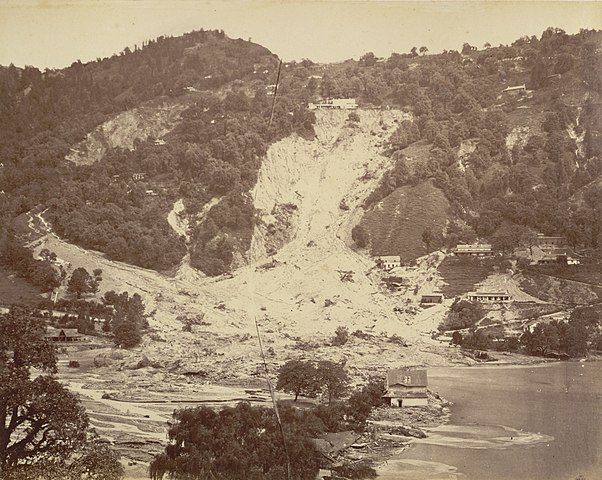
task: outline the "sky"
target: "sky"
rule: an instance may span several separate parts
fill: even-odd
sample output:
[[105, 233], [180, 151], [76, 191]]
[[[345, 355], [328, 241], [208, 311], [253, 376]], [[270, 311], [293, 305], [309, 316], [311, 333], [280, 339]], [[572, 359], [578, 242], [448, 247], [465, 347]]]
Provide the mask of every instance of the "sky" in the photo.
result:
[[79, 59], [84, 62], [108, 56], [161, 35], [178, 35], [198, 29], [223, 29], [229, 37], [249, 39], [268, 48], [286, 61], [308, 58], [317, 62], [332, 62], [358, 57], [371, 50], [378, 56], [388, 56], [393, 52], [407, 52], [414, 46], [427, 46], [433, 54], [446, 49], [460, 50], [464, 41], [481, 48], [486, 41], [493, 45], [507, 44], [524, 35], [539, 35], [550, 25], [574, 34], [581, 28], [602, 29], [602, 3], [597, 1], [541, 2], [509, 1], [371, 1], [251, 0], [136, 0], [0, 0], [0, 64], [31, 65], [41, 68], [62, 68]]

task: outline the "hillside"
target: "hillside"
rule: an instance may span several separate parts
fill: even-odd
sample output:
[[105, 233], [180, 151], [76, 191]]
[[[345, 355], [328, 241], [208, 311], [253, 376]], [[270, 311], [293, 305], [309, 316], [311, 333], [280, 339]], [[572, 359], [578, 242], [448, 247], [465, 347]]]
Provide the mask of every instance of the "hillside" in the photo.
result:
[[[273, 96], [280, 60], [264, 47], [214, 31], [198, 31], [179, 37], [161, 37], [111, 57], [58, 70], [0, 66], [0, 307], [13, 303], [33, 304], [54, 294], [69, 302], [79, 296], [67, 288], [74, 271], [82, 266], [94, 276], [99, 290], [86, 293], [75, 326], [85, 323], [87, 340], [64, 348], [58, 377], [83, 398], [95, 429], [124, 453], [127, 462], [145, 479], [151, 454], [161, 451], [165, 422], [175, 407], [201, 404], [216, 406], [245, 400], [264, 403], [270, 398], [263, 388], [266, 367], [272, 377], [287, 359], [326, 360], [343, 363], [355, 385], [399, 366], [473, 365], [485, 359], [503, 363], [532, 363], [541, 361], [517, 339], [525, 330], [568, 318], [583, 305], [595, 323], [602, 291], [600, 283], [602, 197], [601, 32], [583, 30], [574, 36], [550, 27], [539, 37], [524, 37], [507, 46], [462, 49], [439, 54], [395, 53], [385, 59], [369, 54], [339, 63], [283, 62], [277, 96]], [[567, 252], [581, 264], [537, 265], [546, 253], [536, 245], [536, 232], [567, 237]], [[465, 259], [449, 254], [456, 243], [477, 241], [493, 243], [494, 257]], [[479, 305], [458, 300], [466, 291], [506, 290], [511, 302]], [[309, 103], [332, 98], [356, 98], [357, 110], [309, 109]], [[568, 335], [581, 341], [578, 359], [600, 345], [600, 336]], [[403, 265], [385, 271], [376, 264], [375, 255], [400, 255]], [[114, 316], [101, 322], [90, 309], [113, 311]], [[136, 341], [126, 345], [118, 337], [126, 326]], [[116, 293], [127, 292], [125, 304], [111, 303]], [[342, 345], [332, 339], [340, 327], [347, 338]], [[462, 347], [449, 343], [457, 333], [464, 335]], [[444, 292], [440, 303], [429, 303], [436, 292]], [[58, 308], [51, 315], [70, 322]], [[485, 356], [471, 350], [490, 349]]]
[[[290, 239], [294, 212], [281, 202], [266, 223], [265, 211], [257, 216], [252, 191], [256, 192], [260, 169], [270, 146], [295, 132], [302, 139], [313, 139], [315, 119], [306, 102], [323, 97], [354, 97], [366, 108], [402, 110], [408, 114], [390, 129], [380, 151], [392, 161], [375, 175], [383, 179], [365, 199], [365, 218], [353, 221], [367, 227], [372, 253], [401, 253], [409, 260], [426, 252], [421, 237], [427, 226], [433, 239], [428, 249], [479, 236], [491, 237], [506, 223], [550, 234], [565, 234], [573, 247], [599, 249], [600, 223], [585, 220], [599, 217], [599, 183], [591, 183], [600, 176], [600, 33], [586, 30], [571, 36], [551, 27], [540, 37], [520, 38], [511, 45], [481, 49], [466, 44], [461, 52], [449, 51], [437, 55], [397, 54], [382, 60], [371, 54], [337, 64], [319, 65], [307, 60], [284, 64], [272, 124], [268, 129], [278, 61], [268, 50], [251, 42], [229, 39], [221, 31], [199, 31], [176, 38], [162, 37], [112, 57], [85, 64], [76, 62], [67, 69], [42, 72], [34, 68], [0, 68], [2, 134], [0, 178], [2, 224], [39, 205], [60, 236], [81, 246], [106, 253], [108, 258], [171, 273], [187, 255], [189, 265], [211, 276], [234, 270], [258, 255], [253, 232], [260, 229], [274, 238], [259, 249], [271, 254]], [[189, 236], [186, 241], [171, 229], [166, 219], [175, 201], [183, 199], [182, 215], [188, 218]], [[399, 201], [405, 190], [418, 194], [414, 203]], [[199, 212], [212, 197], [221, 199], [199, 218]], [[379, 122], [369, 134], [377, 136], [386, 127]], [[518, 93], [506, 92], [507, 87], [525, 85]], [[426, 226], [425, 217], [432, 217], [435, 223]]]
[[450, 213], [450, 205], [442, 191], [433, 185], [432, 181], [428, 180], [415, 185], [408, 185], [396, 188], [392, 193], [375, 205], [364, 215], [360, 224], [369, 232], [371, 241], [371, 254], [376, 255], [401, 255], [403, 262], [409, 262], [428, 253], [426, 246], [421, 238], [424, 231], [430, 229], [441, 232], [445, 231]]
[[[412, 344], [404, 348], [404, 362], [445, 363], [450, 359], [461, 360], [461, 356], [441, 349], [438, 342], [429, 338], [444, 310], [443, 306], [416, 316], [414, 323], [393, 309], [417, 298], [413, 290], [392, 296], [383, 289], [380, 276], [371, 260], [353, 250], [350, 235], [351, 226], [361, 213], [363, 201], [379, 180], [378, 173], [384, 171], [389, 159], [378, 152], [385, 135], [375, 137], [370, 133], [381, 121], [390, 127], [405, 116], [404, 112], [390, 111], [359, 111], [359, 122], [349, 123], [347, 112], [316, 112], [315, 139], [305, 140], [294, 134], [272, 145], [259, 172], [258, 189], [253, 191], [253, 199], [261, 217], [254, 232], [251, 264], [238, 268], [234, 275], [214, 278], [193, 276], [181, 271], [172, 278], [153, 271], [106, 259], [102, 254], [82, 249], [62, 240], [49, 230], [31, 244], [37, 253], [46, 247], [67, 263], [104, 271], [98, 295], [110, 290], [138, 293], [142, 296], [149, 312], [150, 334], [145, 337], [142, 348], [130, 354], [135, 358], [145, 355], [162, 371], [178, 372], [203, 370], [209, 379], [248, 381], [256, 374], [259, 362], [254, 334], [257, 319], [275, 356], [268, 361], [277, 363], [305, 348], [324, 358], [354, 355], [354, 368], [363, 375], [373, 367], [374, 357], [361, 352], [395, 352], [401, 347], [389, 338], [406, 338]], [[290, 205], [288, 241], [280, 242], [277, 253], [268, 254], [270, 236], [266, 234], [278, 205]], [[436, 255], [420, 259], [418, 268], [408, 273], [427, 293], [434, 284], [426, 279], [434, 275], [440, 258]], [[351, 340], [358, 348], [354, 353], [330, 346], [329, 340], [337, 326], [343, 324], [358, 335]], [[181, 233], [186, 230], [177, 219], [182, 203], [177, 201], [171, 217], [171, 225]], [[185, 320], [196, 317], [203, 320], [190, 331], [182, 331]], [[400, 363], [398, 355], [390, 355], [391, 364]], [[342, 278], [342, 272], [351, 272], [351, 278]], [[232, 363], [240, 364], [236, 371], [232, 371]], [[343, 200], [348, 209], [339, 208]], [[312, 166], [300, 164], [301, 158]], [[325, 188], [336, 183], [337, 189]]]

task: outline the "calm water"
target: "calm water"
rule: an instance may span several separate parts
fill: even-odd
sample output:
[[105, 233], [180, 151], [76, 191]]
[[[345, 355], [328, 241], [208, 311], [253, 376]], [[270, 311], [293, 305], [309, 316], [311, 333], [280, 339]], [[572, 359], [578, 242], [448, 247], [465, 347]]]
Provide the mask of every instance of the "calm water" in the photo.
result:
[[541, 366], [519, 367], [439, 368], [429, 369], [429, 387], [454, 402], [450, 424], [433, 430], [427, 439], [418, 442], [397, 457], [388, 462], [379, 472], [379, 479], [394, 480], [568, 480], [582, 473], [588, 480], [602, 479], [602, 417], [602, 362], [564, 362]]

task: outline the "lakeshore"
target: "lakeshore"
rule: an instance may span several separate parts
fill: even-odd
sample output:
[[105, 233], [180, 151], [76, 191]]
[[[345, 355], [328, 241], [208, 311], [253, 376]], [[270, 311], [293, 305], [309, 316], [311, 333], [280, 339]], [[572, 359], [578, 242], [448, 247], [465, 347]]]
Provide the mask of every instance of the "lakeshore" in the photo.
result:
[[428, 438], [413, 440], [410, 446], [392, 457], [378, 469], [379, 479], [443, 480], [467, 480], [487, 478], [498, 480], [529, 480], [540, 478], [559, 480], [575, 479], [580, 475], [587, 479], [599, 478], [602, 471], [600, 448], [602, 444], [601, 431], [598, 420], [601, 412], [602, 378], [599, 361], [593, 362], [557, 362], [537, 365], [519, 366], [434, 368], [429, 371], [431, 388], [438, 391], [453, 402], [448, 423], [427, 430]]

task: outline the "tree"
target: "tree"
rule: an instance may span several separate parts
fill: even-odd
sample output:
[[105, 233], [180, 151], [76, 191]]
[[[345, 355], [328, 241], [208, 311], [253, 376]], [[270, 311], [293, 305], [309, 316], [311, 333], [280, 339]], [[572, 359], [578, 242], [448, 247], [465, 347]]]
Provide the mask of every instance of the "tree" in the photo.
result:
[[319, 389], [318, 378], [318, 373], [312, 362], [300, 360], [290, 360], [280, 367], [277, 380], [276, 389], [295, 395], [294, 401], [296, 402], [299, 395], [310, 396], [314, 396]]
[[427, 253], [430, 253], [433, 249], [437, 248], [441, 245], [443, 241], [443, 237], [441, 233], [433, 231], [433, 228], [428, 227], [422, 232], [421, 239], [425, 246]]
[[[0, 477], [4, 479], [38, 479], [42, 471], [45, 478], [56, 478], [79, 479], [85, 474], [90, 478], [111, 480], [123, 478], [123, 470], [113, 453], [101, 450], [95, 439], [87, 437], [88, 418], [76, 395], [70, 392], [51, 376], [56, 370], [56, 355], [53, 346], [44, 339], [45, 322], [29, 310], [14, 307], [5, 315], [0, 315]], [[32, 378], [30, 368], [36, 368], [41, 373]], [[103, 462], [96, 462], [100, 455]]]
[[124, 348], [131, 348], [139, 345], [142, 338], [139, 326], [135, 323], [127, 321], [115, 321], [113, 328], [114, 338], [114, 343]]
[[452, 305], [448, 314], [442, 324], [438, 327], [440, 331], [458, 330], [472, 327], [483, 317], [484, 313], [482, 306], [480, 304], [469, 302], [465, 300], [456, 300]]
[[550, 350], [558, 349], [559, 341], [558, 329], [554, 323], [538, 323], [535, 327], [532, 332], [528, 330], [520, 336], [520, 341], [529, 353], [537, 355], [545, 355]]
[[136, 293], [130, 297], [126, 291], [118, 296], [113, 292], [108, 292], [105, 295], [105, 301], [113, 301], [115, 306], [115, 315], [111, 327], [114, 334], [114, 342], [118, 345], [124, 348], [131, 348], [137, 346], [140, 342], [142, 338], [141, 330], [145, 323], [144, 314], [145, 307], [140, 295]]
[[377, 59], [373, 52], [368, 52], [361, 57], [359, 61], [360, 65], [362, 65], [368, 67], [375, 65], [377, 61]]
[[319, 383], [324, 389], [328, 399], [328, 405], [331, 405], [333, 399], [338, 398], [345, 394], [347, 391], [350, 379], [345, 370], [344, 365], [330, 361], [320, 361], [317, 365]]
[[[169, 443], [164, 452], [156, 456], [150, 466], [150, 475], [153, 480], [160, 480], [167, 474], [171, 478], [203, 480], [219, 479], [240, 480], [278, 480], [287, 478], [287, 459], [279, 426], [273, 410], [265, 407], [253, 407], [244, 401], [233, 407], [226, 407], [218, 411], [205, 407], [189, 408], [175, 411], [169, 433]], [[296, 409], [280, 406], [280, 415], [292, 476], [296, 480], [313, 480], [318, 472], [321, 457], [310, 439], [321, 432], [314, 422], [309, 422], [306, 414]]]
[[340, 346], [346, 344], [349, 338], [349, 331], [347, 327], [343, 326], [339, 326], [336, 330], [331, 344], [334, 346]]
[[492, 244], [495, 250], [505, 253], [511, 252], [520, 245], [520, 241], [525, 227], [510, 223], [504, 223], [495, 233], [492, 239]]
[[360, 118], [357, 112], [352, 111], [352, 112], [349, 113], [347, 120], [350, 122], [354, 123], [358, 123], [360, 122]]
[[541, 57], [535, 64], [531, 70], [530, 79], [530, 87], [536, 89], [546, 86], [549, 82], [549, 68]]
[[359, 224], [352, 228], [352, 233], [351, 231], [352, 238], [356, 244], [360, 248], [364, 248], [368, 245], [369, 241], [369, 235], [363, 225]]
[[424, 55], [425, 54], [428, 52], [428, 48], [425, 46], [421, 46], [419, 50], [420, 54]]
[[465, 55], [466, 55], [473, 52], [474, 51], [476, 51], [476, 47], [471, 45], [468, 43], [464, 43], [463, 46], [461, 53]]
[[588, 339], [589, 338], [588, 331], [585, 325], [579, 323], [569, 322], [566, 326], [564, 337], [561, 336], [560, 341], [559, 339], [560, 348], [565, 351], [569, 356], [574, 357], [583, 355], [587, 353]]
[[96, 293], [98, 290], [98, 282], [89, 274], [85, 268], [81, 267], [75, 269], [68, 282], [67, 292], [76, 294], [77, 298], [81, 298], [82, 294], [91, 293]]
[[473, 330], [464, 336], [463, 337], [461, 345], [466, 348], [476, 349], [481, 350], [486, 350], [491, 348], [492, 342], [490, 337], [484, 331], [479, 329], [480, 330]]

